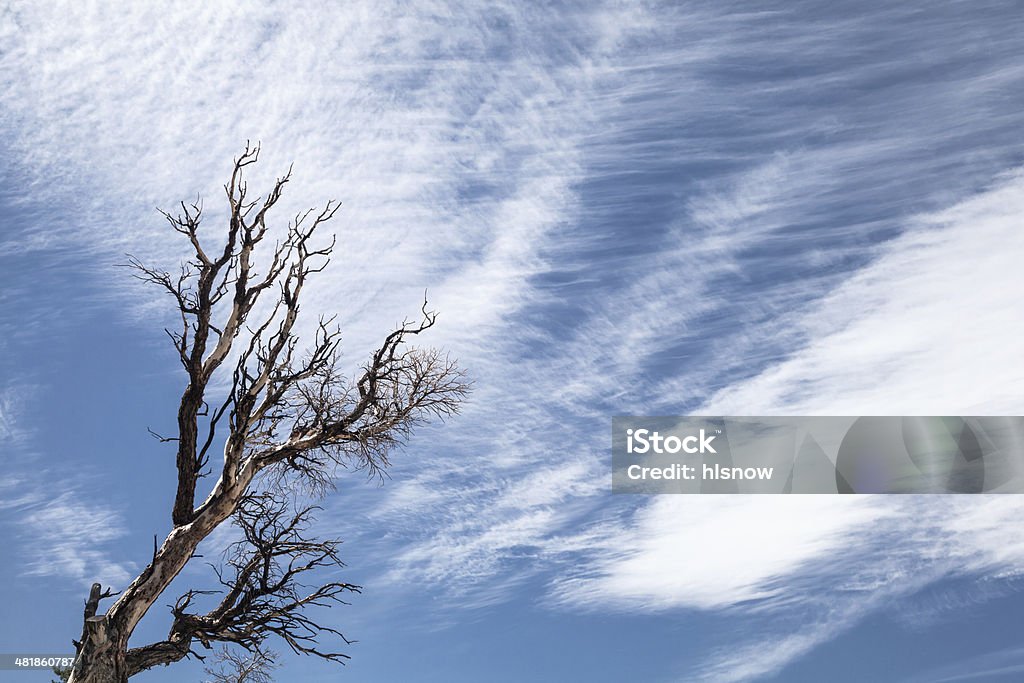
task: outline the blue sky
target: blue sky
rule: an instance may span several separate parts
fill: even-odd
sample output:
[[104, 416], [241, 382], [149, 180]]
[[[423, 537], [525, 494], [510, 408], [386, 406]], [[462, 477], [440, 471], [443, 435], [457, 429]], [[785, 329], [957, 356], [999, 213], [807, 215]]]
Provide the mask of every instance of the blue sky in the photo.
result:
[[[477, 385], [462, 416], [414, 437], [382, 487], [350, 473], [324, 502], [319, 528], [345, 539], [346, 577], [365, 592], [326, 617], [357, 642], [345, 669], [288, 656], [280, 680], [565, 681], [1012, 681], [1024, 675], [1019, 615], [1024, 604], [1024, 503], [1017, 497], [613, 497], [610, 492], [609, 426], [615, 414], [1022, 414], [1024, 259], [1024, 24], [1018, 3], [589, 2], [569, 3], [357, 2], [286, 7], [274, 2], [153, 4], [7, 3], [0, 10], [0, 432], [6, 465], [0, 487], [0, 596], [8, 619], [0, 620], [0, 651], [65, 652], [80, 630], [81, 600], [94, 579], [120, 587], [146, 563], [154, 535], [168, 532], [174, 457], [145, 431], [169, 431], [183, 380], [161, 330], [171, 311], [117, 266], [128, 251], [152, 262], [175, 263], [184, 253], [153, 208], [203, 194], [212, 231], [224, 214], [219, 188], [246, 139], [261, 140], [264, 152], [250, 187], [263, 187], [294, 161], [295, 174], [277, 217], [340, 198], [338, 260], [310, 291], [305, 311], [339, 312], [347, 360], [355, 367], [394, 323], [417, 311], [424, 288], [442, 315], [430, 341], [457, 356]], [[200, 668], [184, 664], [138, 676], [139, 681], [198, 680]], [[138, 643], [164, 635], [166, 597], [139, 628]], [[213, 580], [201, 564], [184, 572], [181, 585]]]

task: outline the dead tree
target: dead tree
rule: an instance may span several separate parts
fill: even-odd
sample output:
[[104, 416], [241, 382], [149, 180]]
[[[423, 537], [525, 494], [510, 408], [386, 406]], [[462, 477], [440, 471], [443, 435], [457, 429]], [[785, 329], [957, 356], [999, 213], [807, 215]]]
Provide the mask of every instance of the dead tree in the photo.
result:
[[[265, 638], [276, 635], [293, 651], [341, 661], [345, 655], [319, 643], [320, 636], [344, 640], [339, 632], [308, 617], [307, 607], [336, 603], [358, 587], [342, 582], [306, 586], [300, 580], [315, 570], [338, 567], [337, 542], [307, 538], [311, 508], [292, 509], [287, 495], [274, 494], [302, 484], [323, 490], [338, 465], [380, 474], [388, 465], [389, 453], [422, 421], [456, 413], [469, 387], [454, 361], [436, 350], [411, 347], [406, 342], [435, 325], [436, 315], [423, 304], [419, 321], [405, 322], [389, 333], [364, 365], [347, 378], [339, 364], [339, 330], [324, 316], [304, 352], [295, 330], [304, 285], [328, 264], [335, 242], [314, 239], [339, 208], [337, 202], [296, 215], [274, 247], [267, 246], [268, 214], [280, 199], [291, 172], [278, 179], [266, 197], [250, 200], [243, 175], [258, 159], [259, 147], [246, 146], [225, 186], [229, 212], [224, 242], [214, 245], [200, 230], [202, 204], [181, 204], [181, 214], [163, 213], [171, 228], [187, 240], [192, 256], [173, 274], [129, 258], [136, 277], [167, 292], [176, 305], [180, 326], [167, 332], [188, 378], [177, 412], [177, 436], [160, 438], [176, 446], [177, 485], [171, 512], [172, 530], [154, 551], [150, 564], [122, 591], [104, 614], [99, 602], [116, 595], [95, 583], [86, 603], [83, 631], [70, 679], [71, 683], [121, 683], [144, 669], [177, 662], [217, 643], [228, 643], [261, 653]], [[132, 631], [212, 531], [232, 518], [244, 535], [218, 571], [219, 594], [189, 589], [171, 608], [172, 623], [166, 640], [129, 648]], [[223, 448], [216, 481], [199, 501], [196, 486], [212, 471], [211, 452]]]

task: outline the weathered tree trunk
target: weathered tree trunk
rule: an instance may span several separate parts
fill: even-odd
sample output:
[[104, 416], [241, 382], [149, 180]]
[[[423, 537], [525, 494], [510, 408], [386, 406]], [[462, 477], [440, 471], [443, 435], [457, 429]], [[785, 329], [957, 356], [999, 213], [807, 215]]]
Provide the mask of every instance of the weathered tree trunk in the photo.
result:
[[201, 541], [231, 514], [254, 474], [255, 467], [242, 469], [233, 485], [225, 486], [219, 481], [211, 498], [212, 504], [205, 506], [194, 521], [173, 530], [153, 557], [153, 561], [126, 589], [105, 615], [96, 615], [100, 600], [113, 595], [103, 591], [100, 583], [93, 584], [85, 607], [83, 633], [69, 683], [126, 683], [129, 677], [155, 664], [170, 663], [184, 658], [188, 653], [187, 642], [181, 650], [168, 641], [132, 651], [135, 657], [129, 657], [128, 641], [134, 628], [152, 605], [186, 564]]
[[128, 674], [125, 659], [125, 648], [117, 643], [116, 637], [112, 639], [101, 635], [88, 644], [83, 643], [83, 650], [77, 659], [75, 665], [68, 683], [128, 683]]
[[96, 616], [100, 600], [110, 595], [103, 592], [101, 584], [94, 582], [85, 606], [82, 639], [78, 645], [79, 651], [68, 683], [127, 683], [128, 675], [125, 658], [126, 650], [126, 643], [119, 633], [109, 628], [108, 620], [105, 615]]

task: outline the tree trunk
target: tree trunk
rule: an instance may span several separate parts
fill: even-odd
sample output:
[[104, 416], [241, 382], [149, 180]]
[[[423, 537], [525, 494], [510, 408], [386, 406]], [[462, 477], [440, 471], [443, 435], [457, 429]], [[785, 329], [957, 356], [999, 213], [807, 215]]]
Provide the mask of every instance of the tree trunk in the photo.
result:
[[125, 658], [126, 650], [121, 634], [111, 630], [106, 615], [96, 616], [99, 600], [110, 595], [103, 593], [101, 585], [95, 582], [92, 586], [85, 608], [82, 640], [78, 648], [78, 653], [68, 683], [127, 683], [128, 675]]
[[127, 683], [128, 675], [125, 660], [125, 650], [112, 641], [107, 640], [100, 642], [93, 646], [84, 646], [83, 651], [77, 659], [68, 683]]
[[154, 556], [153, 561], [129, 586], [106, 614], [97, 616], [99, 602], [113, 594], [103, 592], [100, 584], [93, 583], [85, 608], [82, 639], [68, 683], [126, 683], [130, 676], [157, 663], [168, 663], [182, 659], [188, 651], [172, 648], [161, 652], [157, 661], [148, 661], [141, 667], [130, 665], [127, 660], [128, 641], [136, 625], [189, 560], [200, 542], [232, 513], [256, 471], [255, 465], [240, 471], [233, 483], [228, 486], [219, 481], [209, 499], [192, 523], [173, 529]]

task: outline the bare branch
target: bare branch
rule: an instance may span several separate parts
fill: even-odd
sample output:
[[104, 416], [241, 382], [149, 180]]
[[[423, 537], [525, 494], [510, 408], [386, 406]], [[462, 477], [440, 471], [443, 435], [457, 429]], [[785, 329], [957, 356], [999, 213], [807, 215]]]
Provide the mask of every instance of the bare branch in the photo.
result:
[[[345, 644], [351, 644], [340, 631], [317, 622], [305, 612], [308, 607], [345, 604], [342, 595], [361, 591], [359, 587], [345, 582], [332, 581], [310, 587], [300, 581], [306, 574], [318, 570], [337, 570], [344, 566], [337, 553], [340, 541], [311, 539], [306, 536], [315, 507], [305, 507], [293, 513], [283, 497], [265, 493], [246, 496], [233, 518], [244, 538], [227, 549], [224, 566], [215, 569], [222, 591], [188, 590], [172, 605], [173, 624], [167, 640], [137, 650], [133, 656], [134, 665], [145, 668], [194, 655], [194, 643], [208, 649], [216, 642], [235, 644], [255, 653], [264, 653], [264, 642], [271, 635], [281, 638], [293, 651], [339, 662], [349, 658], [345, 654], [321, 648], [317, 640], [324, 634], [336, 636]], [[219, 593], [223, 596], [212, 609], [202, 615], [193, 611], [198, 598]]]
[[203, 668], [208, 677], [204, 683], [272, 683], [271, 671], [276, 668], [274, 652], [264, 651], [250, 652], [226, 646], [222, 646], [214, 656], [214, 661], [211, 665]]

